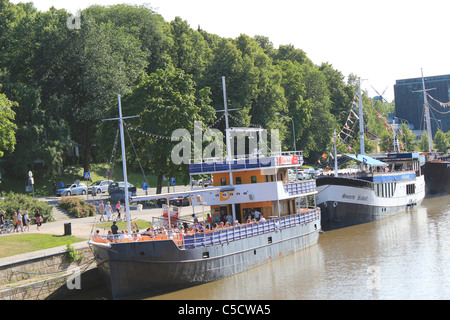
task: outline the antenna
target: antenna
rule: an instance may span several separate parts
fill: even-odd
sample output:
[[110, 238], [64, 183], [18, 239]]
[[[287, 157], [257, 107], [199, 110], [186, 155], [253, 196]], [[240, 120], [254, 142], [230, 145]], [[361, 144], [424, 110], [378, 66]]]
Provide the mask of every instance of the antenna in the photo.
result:
[[423, 75], [423, 69], [421, 68], [422, 87], [423, 89], [421, 90], [413, 91], [413, 93], [420, 92], [424, 93], [423, 94], [424, 102], [424, 111], [425, 117], [424, 121], [425, 121], [428, 138], [428, 144], [430, 153], [431, 152], [433, 151], [433, 140], [431, 126], [431, 121], [430, 114], [428, 106], [427, 96], [426, 92], [431, 90], [435, 90], [436, 88], [425, 89], [425, 81]]

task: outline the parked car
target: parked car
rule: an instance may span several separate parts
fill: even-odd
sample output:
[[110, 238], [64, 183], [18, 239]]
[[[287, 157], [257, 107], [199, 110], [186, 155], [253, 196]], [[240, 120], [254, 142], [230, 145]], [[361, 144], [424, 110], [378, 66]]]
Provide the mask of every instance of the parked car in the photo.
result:
[[190, 205], [188, 197], [178, 197], [176, 198], [170, 199], [170, 204], [176, 206], [180, 207], [183, 206], [188, 206]]
[[[124, 191], [125, 187], [125, 183], [123, 182], [112, 182], [108, 187], [108, 193], [110, 194], [115, 193], [118, 191]], [[132, 192], [131, 193], [132, 196], [136, 196], [136, 194], [137, 190], [135, 186], [128, 182], [128, 192]]]
[[310, 174], [303, 170], [299, 170], [297, 175], [298, 179], [298, 180], [302, 180], [306, 179], [307, 180], [311, 178]]
[[206, 187], [210, 185], [213, 185], [213, 179], [211, 178], [204, 178], [203, 180], [202, 178], [200, 185], [204, 187]]
[[321, 175], [325, 172], [324, 171], [322, 168], [318, 168], [320, 169], [317, 169], [314, 175], [314, 177], [316, 177]]
[[75, 184], [69, 184], [65, 185], [61, 188], [56, 190], [56, 195], [59, 196], [82, 195], [85, 195], [87, 192], [87, 187], [86, 185], [82, 183], [77, 183], [79, 184], [73, 183]]
[[93, 193], [94, 195], [97, 194], [104, 193], [108, 192], [108, 189], [109, 185], [114, 181], [110, 180], [98, 180], [100, 181], [96, 181], [89, 186], [88, 189], [88, 193]]

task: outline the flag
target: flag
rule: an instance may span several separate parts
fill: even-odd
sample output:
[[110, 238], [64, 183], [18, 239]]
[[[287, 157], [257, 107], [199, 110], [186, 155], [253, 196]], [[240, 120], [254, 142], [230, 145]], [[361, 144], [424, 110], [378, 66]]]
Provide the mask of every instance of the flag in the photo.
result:
[[327, 157], [325, 153], [323, 153], [322, 156], [322, 158], [326, 159]]

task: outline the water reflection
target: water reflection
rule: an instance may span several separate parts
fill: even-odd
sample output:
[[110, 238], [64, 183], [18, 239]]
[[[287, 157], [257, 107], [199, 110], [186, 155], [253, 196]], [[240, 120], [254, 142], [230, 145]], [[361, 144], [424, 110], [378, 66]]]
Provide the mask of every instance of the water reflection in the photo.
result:
[[232, 277], [211, 283], [151, 298], [156, 299], [248, 299], [252, 300], [265, 299], [441, 299], [450, 299], [450, 280], [448, 276], [450, 269], [450, 195], [425, 200], [418, 209], [375, 222], [326, 232], [320, 238], [318, 244], [310, 248]]

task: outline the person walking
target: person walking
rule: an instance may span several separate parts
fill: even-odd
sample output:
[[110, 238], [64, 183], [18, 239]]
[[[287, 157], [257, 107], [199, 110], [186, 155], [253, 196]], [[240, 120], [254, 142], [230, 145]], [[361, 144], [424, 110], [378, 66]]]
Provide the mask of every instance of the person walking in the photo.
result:
[[118, 201], [115, 208], [116, 208], [116, 209], [118, 216], [117, 220], [120, 220], [121, 219], [120, 214], [121, 214], [120, 212], [120, 208], [121, 206], [120, 201]]
[[29, 215], [28, 211], [25, 211], [23, 218], [24, 225], [24, 229], [25, 231], [29, 231], [29, 227], [30, 223]]
[[98, 208], [98, 210], [101, 216], [100, 219], [100, 221], [105, 221], [104, 216], [105, 211], [105, 207], [103, 201], [104, 200], [102, 200], [99, 205]]
[[37, 209], [35, 215], [34, 215], [37, 227], [37, 230], [40, 231], [40, 229], [39, 229], [42, 224], [43, 220], [42, 216], [39, 211], [39, 209]]
[[108, 201], [105, 207], [106, 216], [107, 216], [108, 220], [109, 222], [112, 214], [112, 208], [109, 201]]

